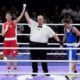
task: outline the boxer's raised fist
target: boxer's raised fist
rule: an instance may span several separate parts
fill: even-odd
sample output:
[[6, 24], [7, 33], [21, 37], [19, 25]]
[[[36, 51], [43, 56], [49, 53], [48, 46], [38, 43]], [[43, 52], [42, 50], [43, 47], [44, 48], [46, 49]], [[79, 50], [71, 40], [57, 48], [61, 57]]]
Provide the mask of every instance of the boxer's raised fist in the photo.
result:
[[23, 4], [23, 8], [26, 8], [26, 4]]

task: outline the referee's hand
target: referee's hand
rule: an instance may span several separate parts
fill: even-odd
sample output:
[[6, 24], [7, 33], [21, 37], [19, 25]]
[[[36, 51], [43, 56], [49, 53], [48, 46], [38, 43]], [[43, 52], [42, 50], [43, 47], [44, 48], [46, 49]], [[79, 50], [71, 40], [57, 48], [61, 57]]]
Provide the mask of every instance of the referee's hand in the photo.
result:
[[60, 45], [60, 47], [63, 47], [64, 46], [62, 41], [59, 41]]

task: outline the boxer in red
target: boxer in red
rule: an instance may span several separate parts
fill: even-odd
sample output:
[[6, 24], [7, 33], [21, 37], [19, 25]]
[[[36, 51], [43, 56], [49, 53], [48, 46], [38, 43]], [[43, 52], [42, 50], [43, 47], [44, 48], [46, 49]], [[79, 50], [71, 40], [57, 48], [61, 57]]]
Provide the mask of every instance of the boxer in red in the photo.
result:
[[[12, 21], [12, 17], [10, 13], [8, 11], [6, 14], [6, 19], [7, 21], [3, 24], [2, 31], [2, 35], [4, 38], [4, 47], [12, 47], [16, 48], [17, 47], [17, 43], [16, 36], [17, 38], [16, 33], [16, 23], [18, 23], [22, 18], [24, 14], [26, 8], [26, 4], [23, 4], [23, 9], [20, 15], [17, 19], [13, 20]], [[18, 54], [18, 50], [16, 49], [3, 49], [3, 56], [6, 56], [9, 61], [10, 59], [10, 55], [12, 55], [13, 59], [14, 60], [15, 60]], [[7, 62], [8, 71], [9, 73], [11, 69], [10, 62]], [[15, 73], [17, 68], [17, 64], [15, 61], [14, 63], [14, 71]]]

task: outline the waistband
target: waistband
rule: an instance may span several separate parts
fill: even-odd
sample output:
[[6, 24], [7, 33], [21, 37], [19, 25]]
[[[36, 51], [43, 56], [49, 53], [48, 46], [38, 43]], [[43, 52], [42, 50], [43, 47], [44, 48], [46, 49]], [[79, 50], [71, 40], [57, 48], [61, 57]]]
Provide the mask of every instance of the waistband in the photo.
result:
[[17, 40], [17, 37], [6, 38], [6, 36], [4, 40], [8, 41], [7, 40], [9, 41], [12, 40]]
[[67, 43], [67, 46], [70, 46], [77, 47], [78, 43], [74, 42], [76, 43]]
[[48, 44], [46, 43], [42, 43], [30, 41], [30, 43], [35, 44]]

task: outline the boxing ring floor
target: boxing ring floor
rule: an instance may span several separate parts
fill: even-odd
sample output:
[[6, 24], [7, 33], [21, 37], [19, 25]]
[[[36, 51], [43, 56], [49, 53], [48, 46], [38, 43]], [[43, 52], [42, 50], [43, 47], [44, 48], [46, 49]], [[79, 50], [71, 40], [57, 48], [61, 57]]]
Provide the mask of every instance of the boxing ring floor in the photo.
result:
[[[38, 75], [35, 77], [30, 76], [32, 75], [15, 75], [17, 76], [11, 75], [0, 75], [0, 80], [68, 80], [66, 79], [65, 79], [65, 75], [52, 75], [49, 77], [48, 77], [44, 75]], [[60, 72], [68, 72], [69, 70], [69, 63], [64, 62], [66, 63], [56, 63], [58, 62], [54, 63], [55, 62], [51, 63], [48, 63], [48, 66], [49, 72], [59, 73]], [[17, 72], [32, 72], [32, 70], [31, 63], [29, 62], [30, 63], [26, 62], [21, 63], [23, 62], [19, 62], [17, 67], [17, 69], [18, 67]], [[4, 62], [0, 62], [0, 72], [7, 72], [6, 65], [6, 63]], [[26, 60], [31, 58], [26, 54], [22, 54], [24, 55], [20, 55], [16, 58], [19, 60]], [[41, 64], [40, 66], [40, 62], [38, 68], [39, 69], [38, 73], [40, 72], [44, 72], [42, 70]], [[71, 80], [80, 80], [80, 75], [79, 75], [75, 78]], [[77, 69], [79, 73], [80, 71], [80, 66], [79, 68], [80, 64], [77, 63]], [[12, 67], [11, 72], [13, 72], [12, 68], [13, 70], [13, 63], [11, 63], [11, 69]]]

